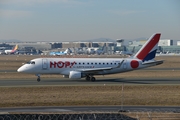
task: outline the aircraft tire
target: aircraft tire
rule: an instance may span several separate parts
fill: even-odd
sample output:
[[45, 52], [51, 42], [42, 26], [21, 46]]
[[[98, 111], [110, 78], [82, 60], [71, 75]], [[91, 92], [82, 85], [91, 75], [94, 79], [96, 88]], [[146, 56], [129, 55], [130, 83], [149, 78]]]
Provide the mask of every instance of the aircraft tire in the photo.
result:
[[88, 81], [90, 81], [90, 77], [88, 76], [87, 75], [85, 79]]
[[38, 76], [37, 81], [38, 82], [40, 82], [40, 78]]
[[95, 77], [91, 77], [91, 81], [93, 82], [96, 81]]

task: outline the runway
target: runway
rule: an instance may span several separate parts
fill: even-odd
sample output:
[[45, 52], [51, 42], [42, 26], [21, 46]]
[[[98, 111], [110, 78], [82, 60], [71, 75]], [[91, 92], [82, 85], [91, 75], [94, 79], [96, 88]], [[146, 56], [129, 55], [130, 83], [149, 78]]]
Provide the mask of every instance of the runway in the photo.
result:
[[178, 78], [98, 78], [95, 82], [87, 81], [83, 79], [77, 80], [72, 80], [67, 78], [63, 78], [57, 79], [59, 78], [53, 79], [48, 78], [44, 78], [39, 82], [37, 82], [36, 79], [17, 80], [0, 80], [0, 87], [5, 87], [9, 86], [14, 87], [35, 86], [79, 86], [96, 85], [120, 85], [124, 84], [131, 85], [151, 85], [155, 84], [168, 85], [175, 85], [180, 84], [180, 79]]
[[130, 112], [149, 112], [147, 111], [156, 112], [171, 112], [180, 113], [180, 107], [170, 106], [120, 106], [116, 105], [118, 106], [67, 106], [57, 107], [53, 106], [47, 107], [26, 107], [8, 108], [0, 108], [0, 113], [3, 112], [25, 112], [32, 113], [37, 112], [35, 113], [48, 112], [102, 112], [119, 112], [123, 110], [123, 111]]

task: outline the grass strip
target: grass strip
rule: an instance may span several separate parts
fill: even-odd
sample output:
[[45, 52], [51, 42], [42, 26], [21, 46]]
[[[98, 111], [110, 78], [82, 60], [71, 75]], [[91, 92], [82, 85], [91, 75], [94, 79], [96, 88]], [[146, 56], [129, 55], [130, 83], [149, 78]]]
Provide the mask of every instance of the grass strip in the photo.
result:
[[121, 105], [123, 99], [123, 104], [126, 105], [157, 105], [164, 106], [168, 105], [173, 106], [179, 106], [180, 104], [180, 95], [179, 91], [180, 89], [180, 85], [132, 85], [134, 86], [129, 85], [125, 85], [124, 87], [124, 91], [122, 93], [122, 86], [111, 86], [105, 85], [107, 86], [60, 86], [38, 87], [0, 87], [0, 107], [31, 106], [59, 106], [82, 105]]

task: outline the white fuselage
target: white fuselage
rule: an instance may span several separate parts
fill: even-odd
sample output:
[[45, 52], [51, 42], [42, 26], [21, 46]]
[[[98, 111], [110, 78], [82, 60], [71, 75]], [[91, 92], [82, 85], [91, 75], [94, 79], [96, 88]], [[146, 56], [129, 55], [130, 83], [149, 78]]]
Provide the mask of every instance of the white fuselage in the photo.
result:
[[[27, 73], [40, 74], [56, 74], [69, 75], [70, 71], [80, 71], [82, 72], [88, 70], [90, 71], [95, 69], [105, 69], [100, 71], [98, 70], [95, 72], [93, 71], [93, 75], [98, 75], [111, 74], [124, 72], [129, 71], [136, 69], [144, 68], [146, 67], [153, 66], [152, 64], [150, 65], [142, 65], [142, 61], [137, 59], [130, 59], [126, 58], [122, 59], [114, 58], [38, 58], [36, 59], [30, 60], [36, 62], [33, 64], [26, 64], [19, 68], [18, 71], [20, 72], [22, 71]], [[132, 63], [132, 61], [136, 61], [136, 63]], [[113, 68], [111, 69], [107, 69], [106, 71], [106, 68]]]
[[14, 51], [12, 50], [5, 50], [5, 53], [8, 54], [12, 53]]

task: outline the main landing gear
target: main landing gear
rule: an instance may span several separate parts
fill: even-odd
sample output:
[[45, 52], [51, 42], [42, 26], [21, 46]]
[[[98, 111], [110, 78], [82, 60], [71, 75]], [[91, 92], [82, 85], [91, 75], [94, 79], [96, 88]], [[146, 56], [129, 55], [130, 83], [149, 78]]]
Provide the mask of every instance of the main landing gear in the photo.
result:
[[87, 75], [85, 79], [88, 81], [92, 81], [92, 82], [96, 81], [96, 78], [92, 76]]
[[39, 74], [35, 75], [37, 76], [37, 82], [40, 82], [40, 75]]

